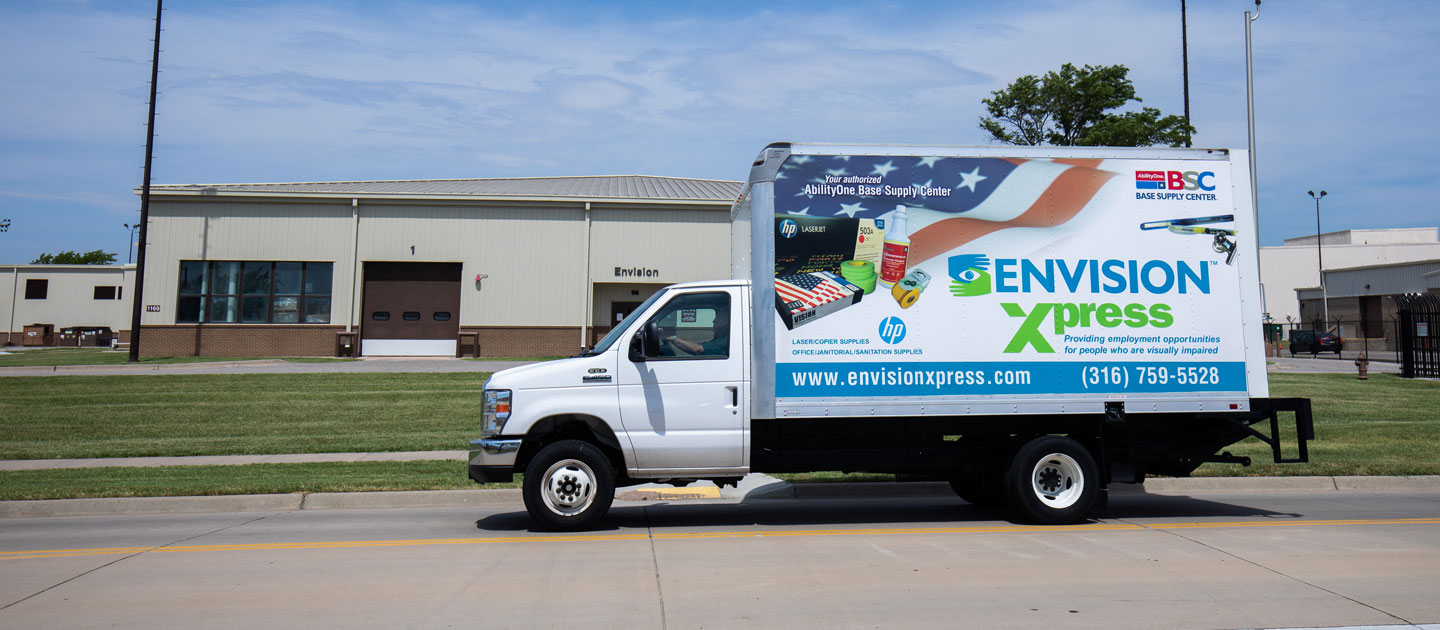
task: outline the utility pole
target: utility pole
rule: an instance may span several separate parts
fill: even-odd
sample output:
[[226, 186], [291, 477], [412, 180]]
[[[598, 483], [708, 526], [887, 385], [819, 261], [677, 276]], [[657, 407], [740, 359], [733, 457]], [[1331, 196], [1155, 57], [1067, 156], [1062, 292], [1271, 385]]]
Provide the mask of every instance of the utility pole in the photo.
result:
[[137, 246], [135, 288], [132, 294], [132, 314], [128, 362], [138, 362], [140, 343], [146, 256], [146, 248], [153, 148], [154, 130], [158, 81], [158, 69], [163, 5], [163, 0], [157, 0], [156, 7], [154, 41], [145, 155], [139, 228], [139, 242]]
[[1186, 147], [1191, 147], [1191, 131], [1187, 128], [1191, 125], [1190, 102], [1190, 91], [1188, 69], [1188, 30], [1186, 18], [1186, 0], [1181, 0], [1182, 26], [1182, 63], [1184, 106], [1184, 116], [1187, 127]]

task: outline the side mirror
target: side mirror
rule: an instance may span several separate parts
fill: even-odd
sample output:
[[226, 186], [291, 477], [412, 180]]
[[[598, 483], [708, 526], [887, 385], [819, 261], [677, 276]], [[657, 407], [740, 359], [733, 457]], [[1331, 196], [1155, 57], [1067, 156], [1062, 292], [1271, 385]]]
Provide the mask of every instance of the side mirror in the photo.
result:
[[637, 363], [647, 361], [643, 349], [644, 343], [643, 339], [644, 335], [644, 330], [636, 332], [631, 338], [628, 350], [628, 357], [630, 361]]
[[661, 335], [659, 329], [658, 322], [650, 321], [645, 324], [643, 331], [643, 349], [645, 357], [656, 357], [660, 356], [660, 347]]

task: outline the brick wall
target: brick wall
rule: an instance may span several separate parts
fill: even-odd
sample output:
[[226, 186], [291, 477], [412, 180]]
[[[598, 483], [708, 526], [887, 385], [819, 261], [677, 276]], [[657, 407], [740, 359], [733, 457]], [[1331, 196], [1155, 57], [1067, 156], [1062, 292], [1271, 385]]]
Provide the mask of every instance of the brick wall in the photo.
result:
[[473, 330], [479, 332], [480, 354], [487, 357], [557, 356], [571, 356], [579, 353], [580, 347], [580, 331], [578, 327], [464, 327], [466, 331]]
[[[150, 356], [335, 356], [336, 332], [344, 331], [342, 326], [325, 326], [243, 325], [210, 325], [144, 326], [141, 340], [141, 355]], [[465, 331], [478, 331], [481, 357], [544, 356], [571, 356], [579, 352], [579, 329], [574, 327], [465, 327]]]
[[286, 325], [225, 325], [143, 326], [140, 353], [144, 356], [331, 356], [335, 354], [336, 332], [344, 330], [342, 326]]

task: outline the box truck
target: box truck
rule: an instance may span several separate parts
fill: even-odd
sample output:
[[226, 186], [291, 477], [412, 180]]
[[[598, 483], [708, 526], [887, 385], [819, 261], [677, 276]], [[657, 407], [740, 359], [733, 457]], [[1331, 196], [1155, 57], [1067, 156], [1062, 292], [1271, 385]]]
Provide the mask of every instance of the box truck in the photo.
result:
[[[525, 508], [541, 527], [557, 530], [585, 529], [605, 516], [618, 486], [647, 482], [732, 484], [748, 473], [822, 471], [893, 473], [908, 479], [947, 480], [961, 499], [980, 504], [1007, 504], [1026, 520], [1047, 524], [1076, 523], [1104, 503], [1109, 483], [1142, 482], [1147, 475], [1186, 476], [1206, 462], [1251, 463], [1222, 449], [1249, 436], [1269, 443], [1275, 462], [1305, 461], [1313, 429], [1308, 400], [1268, 398], [1254, 213], [1245, 152], [1228, 150], [781, 144], [762, 150], [732, 211], [732, 279], [672, 285], [656, 292], [593, 347], [576, 357], [500, 371], [484, 385], [481, 437], [471, 443], [469, 475], [476, 482], [507, 481], [522, 472]], [[1282, 413], [1298, 444], [1282, 451]]]

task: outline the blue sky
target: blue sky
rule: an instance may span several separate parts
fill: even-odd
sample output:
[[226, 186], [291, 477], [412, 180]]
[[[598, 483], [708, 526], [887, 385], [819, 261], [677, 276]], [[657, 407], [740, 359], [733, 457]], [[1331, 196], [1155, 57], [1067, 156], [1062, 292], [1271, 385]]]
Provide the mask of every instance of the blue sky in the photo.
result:
[[[166, 6], [153, 182], [158, 184], [632, 174], [741, 180], [759, 149], [776, 140], [985, 145], [980, 100], [1022, 74], [1041, 74], [1065, 64], [1126, 64], [1144, 104], [1173, 114], [1183, 111], [1178, 1], [1128, 0], [896, 2], [892, 1], [776, 2], [196, 2]], [[1434, 113], [1440, 82], [1440, 3], [1421, 1], [1270, 0], [1253, 26], [1262, 244], [1315, 232], [1313, 189], [1330, 191], [1322, 204], [1323, 230], [1440, 225], [1434, 155], [1440, 139]], [[126, 260], [126, 224], [137, 220], [154, 3], [0, 0], [0, 216], [13, 224], [0, 238], [0, 263], [26, 263], [44, 251], [106, 249]], [[1243, 14], [1255, 6], [1251, 0], [1193, 0], [1189, 3], [1191, 104], [1197, 147], [1246, 147]]]

